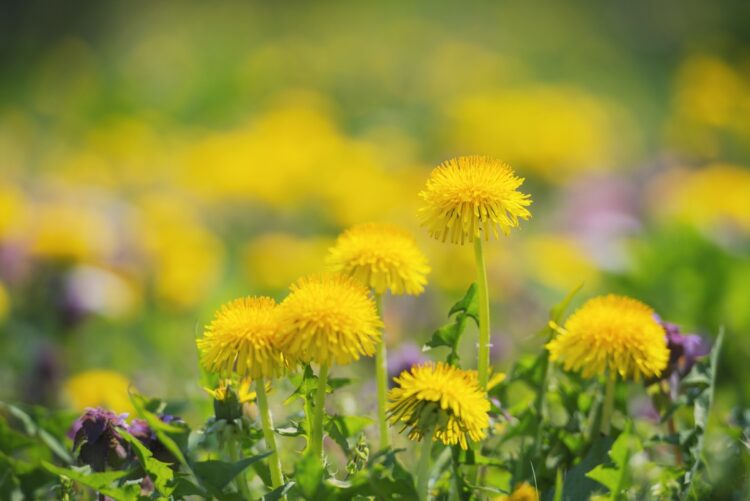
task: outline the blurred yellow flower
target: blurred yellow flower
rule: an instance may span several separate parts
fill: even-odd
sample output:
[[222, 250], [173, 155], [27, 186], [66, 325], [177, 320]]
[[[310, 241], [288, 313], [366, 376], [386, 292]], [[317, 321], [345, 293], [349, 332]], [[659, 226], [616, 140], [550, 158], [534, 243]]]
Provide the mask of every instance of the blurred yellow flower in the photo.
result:
[[422, 293], [427, 282], [426, 276], [430, 269], [426, 258], [416, 245], [416, 242], [411, 234], [397, 226], [386, 224], [367, 223], [355, 226], [345, 231], [337, 240], [335, 245], [329, 250], [328, 263], [332, 270], [354, 278], [380, 295], [388, 290], [395, 295], [406, 294], [417, 295]]
[[665, 332], [655, 317], [654, 311], [646, 305], [632, 298], [614, 295], [591, 298], [566, 321], [565, 328], [553, 325], [560, 333], [545, 346], [550, 351], [550, 360], [561, 362], [565, 370], [580, 371], [584, 377], [609, 373], [613, 376], [618, 373], [624, 379], [631, 378], [637, 380], [659, 376], [666, 367], [669, 357]]
[[628, 117], [613, 105], [575, 88], [544, 86], [527, 86], [482, 93], [472, 93], [447, 102], [445, 111], [450, 135], [447, 139], [454, 147], [500, 157], [514, 165], [523, 165], [524, 169], [554, 182], [561, 182], [580, 172], [599, 170], [611, 166], [614, 160], [628, 153], [637, 142], [636, 129], [630, 125]]
[[221, 241], [210, 231], [202, 225], [185, 201], [168, 195], [151, 195], [143, 198], [139, 203], [139, 214], [135, 230], [140, 237], [138, 243], [148, 262], [153, 275], [156, 294], [170, 306], [178, 308], [189, 308], [197, 304], [209, 293], [220, 277], [223, 265], [223, 247]]
[[652, 199], [658, 210], [666, 214], [705, 229], [712, 229], [726, 225], [731, 225], [745, 232], [750, 232], [750, 168], [727, 164], [713, 164], [701, 169], [690, 171], [677, 171], [669, 173], [658, 182], [657, 191], [652, 194]]
[[266, 297], [244, 297], [232, 301], [224, 305], [217, 311], [213, 320], [205, 329], [203, 337], [197, 340], [201, 363], [206, 370], [228, 377], [234, 372], [241, 378], [272, 378], [282, 375], [286, 366], [284, 358], [278, 348], [279, 323], [277, 305], [273, 299]]
[[495, 501], [539, 501], [539, 496], [536, 489], [527, 482], [523, 482], [517, 486], [509, 496], [500, 496], [495, 498]]
[[366, 288], [351, 278], [335, 274], [323, 274], [302, 278], [290, 287], [291, 292], [280, 305], [281, 314], [280, 319], [281, 328], [280, 347], [285, 356], [294, 361], [346, 365], [363, 356], [372, 356], [381, 336], [382, 323], [377, 314], [375, 303], [369, 296]]
[[56, 200], [43, 202], [34, 207], [30, 229], [30, 250], [33, 255], [43, 259], [79, 262], [99, 262], [112, 255], [118, 243], [114, 231], [114, 225], [96, 208], [78, 202]]
[[530, 236], [522, 243], [525, 250], [522, 254], [526, 262], [526, 268], [531, 276], [539, 282], [549, 287], [566, 291], [570, 290], [582, 282], [590, 286], [596, 283], [599, 278], [599, 272], [594, 262], [586, 256], [585, 251], [575, 239], [563, 234], [544, 234]]
[[476, 371], [465, 371], [453, 366], [441, 362], [421, 364], [403, 372], [393, 380], [396, 385], [388, 394], [388, 414], [390, 423], [394, 426], [401, 425], [403, 431], [408, 429], [409, 440], [419, 441], [426, 435], [431, 434], [433, 438], [447, 445], [458, 445], [467, 450], [469, 441], [478, 441], [484, 439], [489, 423], [489, 413], [490, 405], [485, 392], [479, 387]]
[[418, 213], [421, 224], [427, 228], [431, 236], [439, 240], [462, 244], [470, 242], [484, 234], [485, 239], [489, 239], [491, 235], [498, 239], [500, 230], [506, 235], [519, 224], [519, 219], [528, 219], [531, 215], [527, 208], [532, 202], [529, 195], [516, 191], [525, 180], [516, 176], [512, 168], [503, 162], [482, 156], [467, 156], [448, 160], [433, 170], [428, 179], [425, 190], [419, 194], [425, 203]]
[[135, 410], [130, 400], [129, 393], [130, 381], [120, 373], [109, 370], [91, 370], [75, 374], [65, 382], [63, 388], [64, 397], [72, 408], [78, 411], [91, 407], [101, 407], [119, 413], [131, 413]]
[[0, 242], [18, 237], [26, 227], [28, 214], [27, 213], [27, 202], [22, 191], [13, 185], [7, 184], [0, 184]]
[[0, 323], [1, 325], [8, 316], [10, 309], [10, 300], [9, 295], [5, 287], [1, 281], [0, 284]]
[[270, 233], [259, 236], [244, 245], [242, 253], [242, 264], [247, 278], [253, 286], [265, 289], [278, 290], [284, 289], [292, 282], [299, 277], [310, 273], [323, 272], [325, 267], [323, 263], [332, 240], [326, 237], [302, 237], [291, 234], [281, 233]]

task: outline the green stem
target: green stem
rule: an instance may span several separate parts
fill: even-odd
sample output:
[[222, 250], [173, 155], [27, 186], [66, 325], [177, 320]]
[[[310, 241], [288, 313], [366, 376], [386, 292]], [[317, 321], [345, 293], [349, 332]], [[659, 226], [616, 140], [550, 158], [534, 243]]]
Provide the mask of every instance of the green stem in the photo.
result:
[[[390, 445], [390, 439], [386, 413], [388, 382], [387, 356], [384, 335], [376, 348], [376, 376], [377, 392], [378, 414], [380, 437], [380, 449], [387, 449]], [[374, 296], [379, 316], [382, 318], [382, 295], [376, 293]]]
[[616, 374], [607, 374], [607, 380], [603, 408], [601, 419], [601, 426], [600, 430], [603, 435], [607, 436], [610, 432], [611, 418], [614, 408], [614, 397], [616, 378]]
[[429, 491], [430, 460], [432, 445], [432, 437], [430, 434], [426, 434], [423, 439], [418, 466], [417, 475], [417, 492], [421, 501], [427, 501], [429, 497], [428, 495]]
[[318, 456], [322, 456], [323, 450], [323, 425], [325, 410], [325, 399], [327, 386], [328, 372], [328, 364], [326, 363], [320, 365], [318, 380], [318, 387], [316, 393], [313, 421], [312, 440], [312, 452]]
[[477, 273], [477, 282], [479, 306], [479, 343], [478, 374], [480, 386], [486, 390], [489, 376], [490, 350], [490, 316], [486, 266], [481, 238], [476, 237], [474, 241], [474, 250]]
[[268, 405], [268, 401], [263, 378], [258, 378], [256, 382], [257, 403], [260, 412], [263, 432], [267, 448], [274, 452], [269, 457], [269, 465], [273, 489], [283, 486], [283, 478], [280, 457], [277, 446], [274, 433], [272, 416]]
[[[234, 425], [227, 426], [227, 448], [230, 459], [233, 463], [237, 463], [241, 458], [241, 445], [239, 437], [237, 437]], [[245, 499], [251, 499], [249, 489], [247, 483], [245, 474], [244, 471], [240, 473], [235, 477], [235, 484], [241, 496]]]

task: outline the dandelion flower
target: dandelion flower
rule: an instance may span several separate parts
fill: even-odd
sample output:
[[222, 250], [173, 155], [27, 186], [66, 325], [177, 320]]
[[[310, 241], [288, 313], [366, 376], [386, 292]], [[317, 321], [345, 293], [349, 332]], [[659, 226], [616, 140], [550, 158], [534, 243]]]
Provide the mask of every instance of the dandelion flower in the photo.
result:
[[658, 376], [666, 368], [669, 356], [664, 329], [655, 318], [654, 311], [646, 305], [634, 299], [616, 295], [609, 295], [594, 298], [588, 301], [568, 319], [564, 329], [558, 327], [559, 335], [546, 345], [550, 353], [550, 359], [560, 361], [566, 370], [581, 371], [584, 377], [590, 377], [596, 374], [619, 374], [623, 379], [632, 378], [638, 381], [641, 377], [648, 378]]
[[401, 424], [408, 432], [409, 439], [418, 441], [428, 434], [447, 445], [459, 444], [463, 449], [467, 449], [469, 440], [478, 441], [485, 437], [489, 421], [488, 413], [490, 405], [485, 393], [479, 386], [476, 372], [462, 370], [444, 363], [428, 363], [411, 368], [394, 379], [397, 386], [389, 391], [389, 419], [392, 425]]
[[488, 241], [491, 235], [498, 239], [500, 229], [507, 236], [512, 228], [518, 227], [519, 219], [527, 219], [531, 216], [527, 208], [532, 202], [529, 195], [517, 191], [524, 179], [516, 176], [512, 168], [504, 162], [481, 156], [467, 156], [448, 160], [433, 170], [427, 181], [426, 188], [419, 194], [426, 204], [418, 212], [422, 226], [426, 226], [431, 236], [439, 240], [461, 244], [472, 241], [483, 234]]
[[253, 379], [272, 378], [283, 374], [285, 367], [285, 359], [276, 344], [279, 331], [278, 310], [274, 300], [267, 297], [245, 297], [229, 302], [221, 307], [210, 324], [206, 328], [203, 337], [197, 341], [202, 365], [209, 371], [228, 376], [234, 371], [241, 377], [249, 377]]
[[374, 354], [376, 344], [380, 341], [382, 324], [378, 316], [374, 301], [369, 297], [367, 289], [352, 278], [336, 274], [321, 274], [300, 279], [291, 286], [291, 293], [281, 304], [281, 327], [280, 346], [284, 354], [290, 358], [304, 363], [315, 362], [321, 365], [335, 363], [342, 365], [348, 364], [364, 355], [369, 356]]
[[329, 251], [328, 263], [334, 271], [350, 276], [372, 289], [378, 294], [383, 294], [389, 289], [391, 293], [397, 295], [404, 294], [417, 295], [423, 292], [427, 274], [430, 270], [425, 256], [417, 247], [414, 238], [406, 231], [394, 225], [369, 223], [355, 226], [344, 232]]

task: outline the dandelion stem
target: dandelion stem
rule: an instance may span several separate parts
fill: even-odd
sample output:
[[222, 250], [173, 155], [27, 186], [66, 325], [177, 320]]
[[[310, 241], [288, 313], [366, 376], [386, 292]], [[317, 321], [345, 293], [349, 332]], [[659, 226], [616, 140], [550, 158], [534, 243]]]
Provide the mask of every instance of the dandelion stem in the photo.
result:
[[[380, 437], [380, 448], [384, 449], [390, 446], [390, 440], [389, 431], [386, 414], [386, 407], [388, 383], [387, 356], [384, 336], [376, 347], [376, 374], [377, 392], [378, 414]], [[383, 314], [382, 303], [382, 295], [377, 293], [374, 296], [379, 316], [382, 318]]]
[[[241, 458], [242, 454], [241, 442], [240, 438], [237, 434], [236, 426], [232, 425], [227, 427], [227, 439], [226, 444], [230, 460], [234, 463], [238, 462]], [[235, 484], [241, 496], [245, 499], [251, 499], [249, 490], [244, 470], [235, 477]]]
[[616, 373], [611, 373], [607, 375], [607, 379], [601, 422], [601, 426], [600, 428], [601, 434], [607, 436], [610, 432], [611, 418], [614, 408], [614, 396], [616, 381]]
[[424, 436], [420, 453], [417, 475], [417, 491], [420, 501], [428, 501], [430, 467], [430, 459], [432, 447], [432, 437], [429, 433]]
[[325, 399], [327, 387], [328, 371], [328, 364], [324, 363], [320, 366], [318, 378], [318, 386], [315, 399], [314, 417], [312, 435], [312, 450], [315, 455], [322, 456], [323, 450], [323, 425], [325, 410]]
[[487, 274], [482, 241], [480, 237], [475, 237], [474, 242], [474, 249], [477, 272], [477, 283], [479, 299], [479, 344], [478, 373], [480, 386], [486, 390], [488, 384], [490, 355], [489, 351], [490, 345], [490, 321], [489, 300], [487, 280]]
[[278, 451], [273, 428], [273, 419], [268, 404], [267, 396], [265, 388], [265, 383], [263, 377], [256, 380], [257, 403], [260, 413], [264, 437], [267, 448], [274, 452], [269, 457], [269, 463], [272, 485], [274, 489], [283, 485], [283, 480], [280, 456]]

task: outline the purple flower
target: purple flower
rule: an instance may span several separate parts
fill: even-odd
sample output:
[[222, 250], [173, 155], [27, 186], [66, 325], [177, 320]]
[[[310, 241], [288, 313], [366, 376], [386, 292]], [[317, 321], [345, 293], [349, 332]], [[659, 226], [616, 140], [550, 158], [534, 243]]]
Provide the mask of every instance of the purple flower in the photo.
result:
[[[135, 437], [148, 448], [156, 459], [169, 464], [176, 465], [178, 461], [174, 456], [162, 443], [146, 421], [141, 419], [134, 419], [128, 427], [129, 433]], [[165, 414], [159, 416], [159, 419], [166, 424], [176, 425], [178, 426], [185, 423], [182, 419], [176, 416]]]
[[400, 374], [404, 371], [410, 369], [414, 366], [427, 361], [428, 359], [423, 353], [420, 347], [412, 343], [405, 343], [389, 354], [388, 361], [388, 366], [389, 384], [392, 385], [392, 379]]
[[87, 464], [95, 471], [100, 472], [105, 471], [107, 467], [118, 468], [128, 459], [127, 445], [117, 430], [128, 428], [125, 420], [127, 414], [118, 415], [113, 412], [100, 408], [90, 408], [80, 417], [74, 423], [68, 435], [74, 442], [73, 451], [78, 453], [78, 461], [83, 464]]
[[669, 322], [659, 321], [665, 330], [670, 356], [669, 364], [664, 376], [669, 376], [675, 373], [679, 379], [686, 376], [695, 364], [698, 358], [709, 354], [711, 348], [709, 342], [697, 334], [682, 334], [678, 325]]

